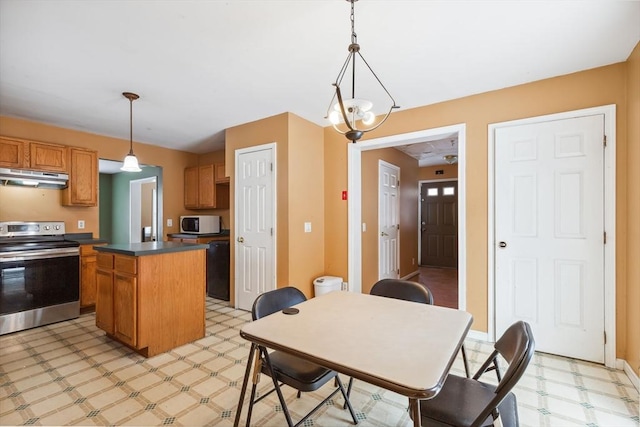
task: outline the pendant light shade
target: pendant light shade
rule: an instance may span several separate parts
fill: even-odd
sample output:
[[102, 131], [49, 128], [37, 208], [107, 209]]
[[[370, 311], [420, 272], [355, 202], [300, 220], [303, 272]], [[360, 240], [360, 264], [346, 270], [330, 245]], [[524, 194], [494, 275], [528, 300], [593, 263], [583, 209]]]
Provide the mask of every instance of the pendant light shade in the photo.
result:
[[[394, 109], [400, 108], [378, 77], [361, 54], [355, 31], [355, 22], [354, 3], [358, 0], [345, 0], [351, 3], [351, 43], [348, 48], [349, 53], [334, 84], [335, 91], [325, 118], [329, 119], [335, 130], [345, 136], [354, 143], [362, 137], [364, 133], [374, 130], [384, 123]], [[363, 64], [360, 68], [371, 73], [368, 80], [379, 85], [378, 92], [389, 100], [389, 106], [385, 115], [376, 124], [376, 117], [372, 110], [374, 104], [369, 100], [356, 97], [356, 60]], [[351, 90], [350, 97], [343, 96], [341, 85], [346, 75], [351, 81]]]
[[123, 161], [123, 166], [119, 169], [126, 172], [139, 172], [142, 170], [139, 166], [138, 161], [133, 151], [132, 144], [132, 131], [133, 127], [132, 106], [133, 101], [138, 99], [139, 97], [137, 94], [129, 92], [124, 92], [123, 95], [125, 97], [130, 101], [130, 150], [128, 154]]

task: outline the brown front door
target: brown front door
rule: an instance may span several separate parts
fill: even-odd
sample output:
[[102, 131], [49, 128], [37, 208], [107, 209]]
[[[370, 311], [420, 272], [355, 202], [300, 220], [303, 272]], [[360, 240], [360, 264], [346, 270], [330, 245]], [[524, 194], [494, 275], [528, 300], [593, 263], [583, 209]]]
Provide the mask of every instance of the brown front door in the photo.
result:
[[420, 265], [438, 267], [452, 267], [457, 268], [458, 255], [457, 238], [458, 231], [457, 218], [457, 181], [421, 183], [421, 256]]

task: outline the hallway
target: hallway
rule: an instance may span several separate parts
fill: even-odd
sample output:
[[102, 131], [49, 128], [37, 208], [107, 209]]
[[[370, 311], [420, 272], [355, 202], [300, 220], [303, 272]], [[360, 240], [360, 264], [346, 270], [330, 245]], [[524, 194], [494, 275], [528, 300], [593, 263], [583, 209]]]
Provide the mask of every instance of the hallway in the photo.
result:
[[[457, 309], [458, 307], [458, 270], [454, 268], [448, 268], [426, 267], [421, 266], [419, 269], [419, 277], [418, 282], [426, 286], [432, 292], [435, 305]], [[409, 280], [416, 280], [415, 276]]]

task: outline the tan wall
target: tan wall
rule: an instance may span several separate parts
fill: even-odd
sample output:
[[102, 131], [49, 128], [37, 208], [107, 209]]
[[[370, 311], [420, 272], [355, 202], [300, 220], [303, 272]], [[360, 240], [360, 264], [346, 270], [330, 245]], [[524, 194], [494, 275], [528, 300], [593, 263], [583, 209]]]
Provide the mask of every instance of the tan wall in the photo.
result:
[[626, 318], [628, 327], [626, 336], [627, 340], [627, 346], [626, 359], [636, 374], [640, 376], [640, 261], [640, 208], [640, 54], [640, 42], [635, 48], [628, 61], [627, 90], [628, 118], [628, 146], [626, 159], [627, 177], [627, 192], [628, 208], [626, 217], [627, 225], [627, 257], [623, 261], [627, 268], [626, 283], [627, 287], [626, 310]]
[[[290, 113], [289, 118], [289, 212], [289, 284], [298, 288], [304, 292], [307, 297], [313, 297], [313, 278], [330, 273], [324, 271], [324, 242], [325, 234], [323, 165], [324, 167], [324, 144], [322, 128]], [[311, 222], [312, 229], [311, 233], [304, 233], [304, 222]]]
[[361, 164], [362, 176], [362, 222], [366, 224], [366, 231], [362, 233], [362, 293], [368, 293], [373, 285], [378, 279], [378, 227], [379, 215], [378, 208], [379, 178], [379, 160], [383, 160], [400, 168], [400, 185], [399, 189], [400, 217], [399, 249], [400, 255], [400, 278], [409, 275], [417, 270], [418, 244], [418, 172], [419, 168], [415, 159], [393, 148], [371, 150], [362, 152]]
[[[227, 174], [231, 177], [231, 215], [232, 221], [235, 214], [234, 194], [235, 190], [235, 150], [275, 142], [276, 146], [277, 194], [277, 262], [276, 283], [277, 287], [294, 286], [303, 291], [308, 298], [313, 296], [313, 278], [324, 274], [324, 240], [325, 236], [323, 200], [324, 184], [322, 179], [324, 159], [323, 154], [323, 129], [290, 113], [275, 116], [227, 129], [225, 138]], [[235, 272], [232, 266], [231, 275], [231, 303], [235, 303]], [[304, 222], [312, 222], [312, 233], [304, 233]], [[232, 250], [231, 265], [235, 266], [235, 255]], [[231, 224], [232, 241], [236, 241]]]
[[[98, 238], [99, 232], [99, 215], [97, 207], [64, 207], [60, 205], [60, 190], [41, 190], [16, 187], [0, 187], [0, 220], [54, 220], [65, 221], [67, 233], [90, 232]], [[99, 158], [121, 161], [129, 150], [129, 141], [52, 126], [44, 124], [0, 116], [0, 135], [87, 148], [97, 150]], [[185, 213], [183, 202], [184, 183], [183, 176], [184, 167], [197, 163], [197, 155], [134, 142], [134, 151], [141, 164], [159, 166], [163, 168], [163, 195], [164, 233], [179, 232], [178, 221], [179, 216]], [[77, 230], [77, 222], [84, 219], [86, 228], [82, 230]], [[173, 218], [173, 227], [166, 227], [167, 218]]]
[[[231, 241], [235, 242], [234, 228], [233, 224], [235, 212], [235, 179], [235, 150], [270, 143], [276, 143], [277, 179], [276, 183], [277, 199], [277, 221], [276, 230], [277, 247], [276, 254], [277, 258], [276, 273], [278, 287], [287, 286], [289, 281], [288, 272], [289, 239], [288, 232], [288, 171], [286, 166], [288, 162], [288, 112], [278, 115], [227, 129], [225, 137], [225, 162], [227, 173], [231, 178], [230, 183], [230, 191]], [[230, 294], [231, 304], [235, 303], [235, 273], [234, 269], [235, 261], [234, 245], [232, 242], [230, 279], [231, 287]]]
[[[458, 177], [458, 164], [447, 164], [445, 165], [441, 165], [422, 167], [419, 170], [418, 180], [435, 180], [452, 179]], [[436, 171], [440, 171], [440, 170], [444, 172], [441, 174], [436, 174]]]
[[[487, 300], [488, 296], [487, 269], [487, 231], [488, 215], [487, 162], [488, 150], [487, 129], [489, 124], [518, 119], [611, 104], [617, 104], [617, 212], [616, 267], [617, 353], [618, 357], [625, 357], [628, 338], [627, 325], [626, 310], [628, 290], [626, 264], [637, 264], [640, 254], [627, 252], [627, 197], [626, 180], [629, 168], [627, 134], [627, 63], [613, 65], [418, 108], [395, 112], [382, 127], [364, 138], [375, 138], [462, 123], [466, 123], [468, 145], [464, 154], [466, 160], [467, 252], [467, 308], [474, 317], [473, 330], [487, 331]], [[347, 235], [347, 204], [330, 197], [347, 187], [347, 140], [329, 128], [325, 128], [325, 171], [326, 217], [332, 219], [332, 238], [325, 238], [325, 264], [339, 275], [348, 275]], [[637, 180], [629, 185], [637, 196], [639, 184]], [[637, 280], [628, 286], [637, 293], [640, 284]], [[637, 222], [638, 214], [636, 210], [633, 217]], [[637, 321], [634, 326], [637, 331]]]

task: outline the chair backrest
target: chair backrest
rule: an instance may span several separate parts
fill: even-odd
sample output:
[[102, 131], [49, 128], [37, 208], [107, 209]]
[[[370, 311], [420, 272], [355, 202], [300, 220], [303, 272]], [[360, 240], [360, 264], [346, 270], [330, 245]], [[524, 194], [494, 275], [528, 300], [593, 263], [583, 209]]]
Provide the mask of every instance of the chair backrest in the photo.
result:
[[306, 299], [305, 295], [298, 289], [293, 287], [284, 287], [263, 293], [256, 298], [252, 307], [252, 319], [256, 320], [299, 303], [304, 302]]
[[423, 285], [419, 283], [411, 281], [396, 279], [382, 279], [374, 284], [370, 292], [371, 295], [374, 295], [386, 297], [427, 304], [433, 304], [433, 297], [430, 291]]
[[498, 340], [494, 346], [494, 351], [480, 369], [474, 378], [477, 379], [487, 368], [495, 359], [499, 353], [506, 360], [508, 367], [498, 384], [495, 390], [495, 396], [484, 411], [475, 420], [474, 425], [483, 421], [492, 413], [522, 377], [534, 354], [535, 348], [535, 341], [529, 324], [522, 321], [518, 321], [510, 326]]

